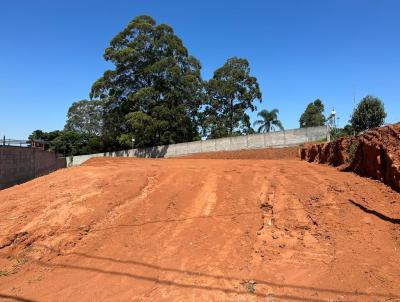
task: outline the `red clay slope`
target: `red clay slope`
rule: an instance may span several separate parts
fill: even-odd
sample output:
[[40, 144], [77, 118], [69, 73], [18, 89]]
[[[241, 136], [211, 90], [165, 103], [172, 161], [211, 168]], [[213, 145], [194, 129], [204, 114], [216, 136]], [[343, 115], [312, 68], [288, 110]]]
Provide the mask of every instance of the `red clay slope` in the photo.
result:
[[326, 163], [336, 166], [344, 166], [341, 168], [349, 171], [353, 171], [359, 175], [373, 178], [385, 183], [400, 192], [400, 124], [396, 124], [370, 130], [357, 137], [347, 137], [329, 143], [307, 146], [301, 150], [301, 159], [311, 162]]
[[64, 169], [21, 185], [0, 192], [0, 301], [73, 302], [80, 301], [236, 301], [307, 301], [316, 302], [339, 301], [400, 301], [400, 194], [381, 183], [349, 173], [343, 173], [325, 165], [314, 165], [298, 160], [228, 160], [96, 158], [79, 167]]

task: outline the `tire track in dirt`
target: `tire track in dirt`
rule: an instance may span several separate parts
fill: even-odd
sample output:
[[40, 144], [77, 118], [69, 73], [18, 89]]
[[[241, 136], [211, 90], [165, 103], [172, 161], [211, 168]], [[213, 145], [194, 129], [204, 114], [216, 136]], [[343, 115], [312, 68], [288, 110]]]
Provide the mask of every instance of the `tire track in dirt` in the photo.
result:
[[[324, 175], [318, 172], [327, 168], [312, 165], [314, 167], [308, 171], [316, 177], [320, 175], [321, 180], [318, 188], [319, 194], [313, 189], [313, 194], [309, 194], [308, 200], [304, 203], [313, 221], [317, 222], [319, 226], [318, 238], [321, 245], [325, 245], [329, 247], [329, 254], [331, 259], [329, 263], [329, 273], [325, 278], [333, 284], [337, 284], [341, 278], [346, 278], [369, 274], [369, 266], [373, 263], [381, 263], [380, 267], [375, 267], [375, 272], [378, 273], [380, 280], [386, 280], [385, 275], [387, 272], [382, 268], [387, 267], [387, 263], [396, 262], [394, 258], [385, 260], [379, 259], [374, 255], [370, 256], [365, 248], [359, 248], [364, 243], [369, 245], [368, 250], [373, 249], [379, 251], [379, 247], [386, 241], [390, 241], [390, 233], [389, 226], [376, 221], [370, 225], [369, 218], [354, 210], [349, 201], [353, 192], [348, 192], [345, 185], [340, 181], [343, 174], [335, 170], [329, 175]], [[348, 259], [354, 259], [355, 256], [365, 260], [363, 264], [358, 267], [354, 267], [353, 263]], [[356, 183], [363, 180], [351, 174], [349, 176], [354, 179]], [[350, 285], [347, 290], [358, 290], [358, 286]], [[340, 277], [333, 277], [337, 271], [343, 272]], [[367, 278], [363, 278], [363, 286], [368, 286]], [[373, 290], [379, 289], [375, 280]], [[364, 222], [368, 222], [366, 226]]]
[[[203, 175], [200, 187], [189, 188], [191, 197], [185, 201], [189, 204], [177, 219], [185, 219], [179, 224], [175, 225], [175, 231], [172, 232], [164, 246], [168, 246], [158, 257], [158, 259], [170, 259], [176, 257], [180, 258], [181, 264], [180, 269], [183, 271], [191, 269], [191, 259], [184, 256], [180, 256], [182, 250], [191, 253], [196, 249], [200, 249], [207, 254], [213, 253], [212, 249], [207, 242], [211, 235], [202, 231], [205, 225], [212, 225], [216, 220], [225, 219], [226, 216], [219, 216], [215, 213], [216, 207], [221, 206], [218, 196], [222, 187], [226, 186], [225, 182], [228, 178], [228, 184], [236, 177], [229, 174], [225, 175], [223, 180], [217, 176], [216, 171], [206, 171]], [[188, 277], [189, 276], [172, 274], [167, 271], [158, 275], [158, 278], [164, 279], [171, 279], [185, 283], [189, 281], [197, 284], [212, 285], [209, 278], [202, 277], [201, 275]], [[177, 289], [173, 287], [163, 288], [161, 289], [151, 288], [151, 296], [148, 297], [149, 301], [157, 297], [167, 296], [171, 296]], [[229, 286], [229, 282], [218, 281], [222, 287]], [[193, 299], [193, 295], [187, 295], [182, 301]], [[218, 270], [215, 266], [213, 271], [217, 271], [223, 274], [223, 270]], [[163, 261], [162, 264], [167, 267], [168, 262]], [[197, 174], [194, 178], [199, 176]]]
[[[138, 224], [142, 221], [144, 227], [139, 227], [136, 232], [136, 239], [139, 235], [143, 240], [148, 240], [149, 236], [155, 241], [144, 246], [142, 250], [149, 249], [158, 250], [152, 256], [152, 263], [159, 265], [163, 264], [164, 259], [169, 259], [175, 255], [178, 250], [185, 248], [189, 241], [180, 239], [188, 235], [184, 233], [191, 232], [192, 224], [196, 224], [196, 220], [206, 218], [211, 213], [216, 201], [216, 197], [213, 188], [217, 184], [215, 175], [203, 172], [201, 179], [209, 180], [200, 187], [196, 186], [196, 179], [199, 175], [182, 176], [178, 175], [173, 171], [168, 171], [171, 175], [160, 177], [164, 180], [156, 185], [156, 190], [152, 190], [139, 208], [132, 209], [129, 213], [137, 212]], [[148, 273], [156, 280], [162, 279], [165, 274], [158, 270], [150, 270]], [[149, 292], [157, 292], [157, 280], [145, 291], [143, 295], [148, 297]], [[146, 255], [141, 253], [135, 255], [135, 258], [140, 257], [146, 260]], [[160, 208], [155, 212], [156, 207]], [[165, 207], [166, 211], [161, 211]], [[164, 218], [159, 217], [164, 215]]]
[[[89, 232], [71, 248], [56, 247], [52, 258], [32, 259], [22, 265], [20, 271], [12, 275], [0, 277], [0, 292], [5, 295], [13, 295], [42, 301], [236, 301], [383, 301], [400, 299], [400, 293], [397, 284], [400, 279], [399, 254], [396, 250], [395, 225], [368, 214], [348, 202], [349, 197], [370, 205], [376, 196], [373, 209], [398, 210], [399, 196], [384, 190], [374, 182], [364, 181], [352, 174], [341, 173], [329, 167], [311, 165], [300, 161], [192, 160], [164, 160], [98, 159], [74, 170], [92, 172], [103, 194], [78, 201], [86, 206], [94, 209], [92, 216], [78, 215], [79, 221], [71, 220], [65, 240], [75, 240], [80, 224], [92, 223]], [[7, 206], [0, 209], [13, 208], [21, 196], [16, 190], [5, 195]], [[4, 257], [15, 255], [12, 244], [1, 251]], [[62, 195], [66, 190], [54, 177], [53, 182]], [[35, 186], [44, 189], [48, 187], [48, 183], [39, 181]], [[27, 215], [22, 208], [12, 215]], [[56, 232], [51, 240], [56, 240], [61, 234]], [[32, 243], [32, 249], [36, 248], [40, 241]], [[0, 258], [0, 272], [3, 266], [3, 258]], [[348, 190], [347, 183], [352, 184], [352, 191]]]
[[[294, 277], [298, 279], [302, 275], [306, 277], [314, 267], [320, 266], [328, 261], [326, 248], [320, 246], [318, 241], [313, 234], [315, 231], [315, 221], [310, 221], [309, 214], [297, 192], [303, 190], [307, 185], [301, 172], [297, 174], [296, 182], [283, 165], [280, 166], [274, 179], [275, 195], [274, 218], [274, 227], [271, 232], [272, 249], [270, 257], [272, 261], [279, 261], [279, 265], [285, 263], [296, 268], [296, 274]], [[281, 275], [281, 282], [291, 282], [293, 277], [285, 276]], [[309, 263], [305, 267], [304, 262]], [[298, 185], [302, 187], [301, 190]]]
[[[231, 268], [238, 267], [241, 272], [247, 274], [251, 273], [251, 259], [235, 259], [231, 253], [224, 254], [224, 251], [229, 251], [240, 242], [242, 247], [250, 254], [255, 241], [255, 229], [260, 227], [262, 213], [259, 207], [260, 190], [251, 190], [243, 194], [243, 187], [256, 187], [261, 184], [254, 175], [244, 178], [240, 169], [232, 169], [220, 171], [216, 168], [202, 179], [209, 179], [203, 183], [200, 190], [193, 194], [194, 200], [189, 202], [192, 206], [191, 213], [201, 214], [197, 218], [194, 214], [192, 219], [186, 220], [184, 224], [177, 226], [180, 230], [172, 237], [171, 242], [176, 242], [177, 238], [189, 238], [185, 246], [180, 239], [180, 243], [171, 244], [175, 250], [187, 250], [200, 248], [202, 254], [206, 253], [211, 258], [217, 248], [219, 256], [213, 261], [207, 261], [207, 266], [213, 265], [213, 271], [226, 276], [236, 276]], [[200, 273], [197, 277], [177, 276], [173, 274], [163, 274], [158, 277], [185, 282], [191, 281], [196, 284], [201, 284], [205, 286], [216, 284], [216, 279], [208, 277], [202, 277]], [[233, 282], [220, 277], [217, 284], [224, 288], [237, 289], [242, 287], [241, 283], [243, 279], [239, 279]], [[149, 300], [165, 295], [171, 296], [178, 289], [174, 288], [165, 288], [161, 291], [153, 288], [151, 290], [152, 295]], [[254, 232], [250, 232], [242, 216], [243, 208], [252, 208], [256, 210], [250, 213]], [[220, 248], [212, 246], [206, 241], [215, 236], [219, 236], [224, 245]], [[183, 265], [181, 269], [194, 270], [188, 262], [193, 260], [181, 258]], [[205, 234], [200, 230], [207, 225], [210, 231]], [[212, 228], [215, 223], [227, 225], [225, 227]], [[206, 262], [203, 266], [196, 265], [198, 270], [201, 266], [203, 271], [207, 271]], [[169, 252], [163, 254], [161, 258], [168, 258], [172, 256]], [[230, 269], [225, 268], [228, 259]], [[215, 172], [222, 176], [215, 178]], [[208, 208], [214, 208], [210, 213]], [[240, 232], [238, 228], [246, 230]], [[185, 298], [190, 300], [190, 295]], [[255, 203], [249, 204], [250, 200]]]

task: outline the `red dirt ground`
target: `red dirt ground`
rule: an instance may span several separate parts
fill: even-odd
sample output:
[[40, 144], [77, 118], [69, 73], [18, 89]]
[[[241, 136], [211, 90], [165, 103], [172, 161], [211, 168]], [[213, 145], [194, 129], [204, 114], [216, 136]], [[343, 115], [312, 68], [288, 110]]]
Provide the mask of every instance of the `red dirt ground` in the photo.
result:
[[400, 194], [380, 182], [339, 171], [329, 166], [313, 164], [298, 160], [236, 160], [96, 158], [79, 167], [64, 169], [21, 185], [0, 191], [0, 301], [258, 301], [400, 301]]
[[301, 158], [310, 162], [326, 163], [335, 166], [341, 166], [340, 168], [345, 170], [352, 171], [362, 176], [370, 177], [378, 180], [390, 186], [394, 189], [400, 192], [400, 123], [379, 128], [372, 129], [359, 136], [353, 137], [345, 137], [329, 143], [309, 145], [301, 149]]

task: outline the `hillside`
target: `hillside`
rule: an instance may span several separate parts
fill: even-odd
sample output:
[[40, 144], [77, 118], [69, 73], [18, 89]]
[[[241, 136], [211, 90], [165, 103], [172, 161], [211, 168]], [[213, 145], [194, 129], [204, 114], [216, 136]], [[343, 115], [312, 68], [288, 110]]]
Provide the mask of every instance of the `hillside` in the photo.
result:
[[382, 183], [350, 173], [345, 173], [328, 166], [311, 164], [297, 159], [263, 160], [95, 158], [78, 167], [63, 169], [21, 185], [0, 191], [0, 280], [0, 298], [5, 301], [273, 301], [398, 301], [400, 297], [400, 195]]

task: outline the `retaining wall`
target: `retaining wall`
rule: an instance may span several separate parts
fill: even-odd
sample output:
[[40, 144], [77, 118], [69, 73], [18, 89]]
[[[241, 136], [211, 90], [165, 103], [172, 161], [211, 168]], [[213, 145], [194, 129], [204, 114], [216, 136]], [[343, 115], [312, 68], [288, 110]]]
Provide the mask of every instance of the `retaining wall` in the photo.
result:
[[319, 127], [315, 127], [295, 129], [259, 134], [207, 140], [159, 146], [148, 148], [134, 149], [119, 151], [76, 156], [67, 158], [67, 166], [74, 166], [82, 164], [87, 160], [93, 157], [153, 157], [171, 157], [190, 154], [206, 152], [231, 151], [247, 149], [266, 148], [274, 148], [296, 146], [306, 142], [318, 141], [327, 138], [327, 129], [325, 125]]
[[66, 158], [57, 158], [55, 152], [49, 152], [38, 149], [12, 146], [0, 146], [0, 190], [32, 179], [39, 176], [45, 175], [58, 169], [66, 167]]

